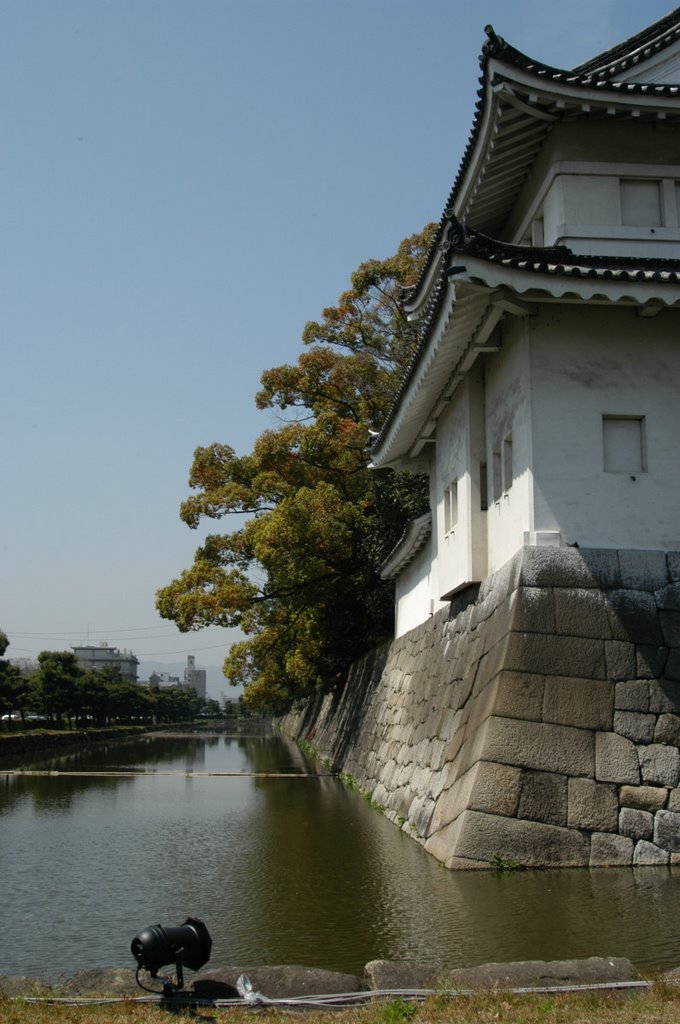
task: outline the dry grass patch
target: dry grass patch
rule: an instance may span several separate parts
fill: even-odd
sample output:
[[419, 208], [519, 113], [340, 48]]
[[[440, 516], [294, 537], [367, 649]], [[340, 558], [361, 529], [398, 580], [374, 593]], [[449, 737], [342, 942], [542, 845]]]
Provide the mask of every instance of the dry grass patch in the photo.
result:
[[[381, 1002], [346, 1010], [298, 1011], [293, 1016], [304, 1016], [304, 1024], [676, 1024], [680, 1019], [680, 987], [658, 983], [652, 989], [631, 994], [595, 993], [520, 996], [498, 993], [454, 997], [436, 996], [419, 1005], [405, 1001]], [[168, 1008], [128, 1001], [102, 1006], [69, 1006], [62, 1004], [28, 1003], [17, 1000], [0, 999], [0, 1021], [4, 1024], [254, 1024], [254, 1019], [266, 1017], [267, 1024], [290, 1024], [291, 1012], [273, 1008], [242, 1009], [236, 1008], [221, 1009], [208, 1006]]]

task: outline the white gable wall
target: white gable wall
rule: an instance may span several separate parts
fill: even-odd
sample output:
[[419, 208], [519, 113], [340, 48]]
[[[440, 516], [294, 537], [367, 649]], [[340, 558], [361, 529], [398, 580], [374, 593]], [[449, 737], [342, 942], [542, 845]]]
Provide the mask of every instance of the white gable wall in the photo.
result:
[[431, 580], [432, 558], [432, 542], [431, 538], [425, 546], [398, 576], [395, 582], [395, 636], [399, 637], [424, 621], [433, 611]]
[[[635, 307], [541, 304], [535, 316], [504, 320], [501, 351], [478, 361], [438, 422], [435, 460], [431, 475], [431, 502], [434, 513], [431, 545], [398, 581], [398, 635], [422, 621], [456, 591], [500, 568], [525, 544], [578, 544], [583, 547], [680, 549], [680, 402], [676, 391], [680, 375], [680, 313], [665, 310], [652, 318], [640, 318]], [[638, 434], [644, 447], [639, 470], [626, 463], [628, 438]], [[446, 491], [455, 481], [457, 502], [455, 524], [446, 519]], [[483, 510], [478, 468], [486, 462], [488, 511]], [[613, 467], [606, 464], [604, 430], [614, 436]]]
[[677, 135], [661, 125], [604, 121], [583, 123], [556, 125], [550, 133], [519, 198], [504, 235], [508, 240], [547, 246], [566, 245], [577, 253], [680, 257], [680, 172], [678, 168]]
[[[527, 323], [531, 336], [531, 383], [533, 431], [534, 519], [536, 531], [560, 531], [562, 543], [577, 543], [583, 547], [674, 549], [680, 547], [680, 404], [677, 385], [680, 380], [680, 313], [668, 309], [649, 319], [638, 317], [634, 307], [541, 306], [540, 315]], [[606, 469], [603, 416], [609, 419], [606, 429], [623, 427], [623, 451], [619, 458], [615, 451], [612, 465]], [[642, 469], [635, 467], [636, 451], [626, 452], [627, 437], [633, 439], [638, 431], [644, 447]]]

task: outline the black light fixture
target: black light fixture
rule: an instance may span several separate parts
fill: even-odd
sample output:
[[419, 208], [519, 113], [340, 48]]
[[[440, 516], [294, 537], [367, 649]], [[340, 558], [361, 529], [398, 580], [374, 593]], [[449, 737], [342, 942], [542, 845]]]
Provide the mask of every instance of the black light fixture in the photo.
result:
[[131, 951], [138, 964], [137, 975], [138, 984], [144, 988], [139, 979], [139, 971], [144, 968], [153, 978], [157, 977], [159, 969], [166, 965], [175, 965], [177, 979], [176, 983], [163, 979], [163, 994], [167, 996], [183, 988], [183, 966], [197, 971], [209, 960], [212, 946], [212, 940], [206, 926], [201, 920], [190, 917], [180, 927], [168, 928], [158, 925], [149, 926], [137, 934], [131, 944]]

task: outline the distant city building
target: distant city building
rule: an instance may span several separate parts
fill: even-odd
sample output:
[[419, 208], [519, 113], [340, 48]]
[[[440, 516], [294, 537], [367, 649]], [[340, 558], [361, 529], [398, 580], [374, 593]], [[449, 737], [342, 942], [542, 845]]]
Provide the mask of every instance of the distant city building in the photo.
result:
[[195, 667], [195, 658], [192, 654], [187, 656], [187, 665], [184, 671], [184, 689], [194, 689], [198, 697], [206, 698], [206, 669], [200, 669]]
[[104, 642], [97, 645], [72, 646], [72, 648], [79, 666], [85, 670], [91, 670], [100, 671], [104, 669], [114, 669], [118, 671], [121, 679], [133, 682], [137, 682], [137, 670], [139, 662], [137, 658], [132, 652], [113, 647]]
[[180, 680], [179, 676], [174, 676], [164, 673], [152, 672], [148, 681], [148, 685], [166, 688], [180, 688]]

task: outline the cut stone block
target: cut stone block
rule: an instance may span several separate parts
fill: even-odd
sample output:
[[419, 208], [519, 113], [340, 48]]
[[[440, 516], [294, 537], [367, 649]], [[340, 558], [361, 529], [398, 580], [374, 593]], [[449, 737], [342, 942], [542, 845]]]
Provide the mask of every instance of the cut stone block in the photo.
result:
[[614, 715], [614, 731], [635, 743], [640, 744], [649, 743], [653, 740], [657, 719], [657, 715], [626, 711], [616, 711]]
[[669, 680], [676, 682], [680, 681], [680, 648], [673, 648], [669, 650], [664, 670], [664, 676]]
[[504, 671], [500, 675], [496, 692], [496, 698], [494, 713], [501, 717], [541, 721], [542, 713], [544, 689], [544, 676]]
[[651, 866], [668, 864], [670, 859], [670, 854], [666, 851], [661, 849], [654, 844], [645, 840], [641, 840], [636, 844], [633, 856], [633, 864], [637, 866]]
[[554, 591], [550, 588], [520, 587], [514, 594], [511, 600], [511, 621], [513, 630], [523, 632], [556, 633], [555, 606]]
[[614, 708], [614, 683], [584, 679], [548, 676], [545, 681], [543, 709], [543, 720], [547, 723], [606, 731], [612, 730]]
[[665, 586], [668, 580], [668, 571], [665, 551], [621, 549], [618, 552], [621, 583], [622, 587], [637, 590], [657, 591]]
[[621, 835], [627, 836], [636, 841], [644, 839], [651, 840], [654, 830], [654, 817], [651, 813], [641, 810], [626, 807], [621, 809], [619, 816], [618, 830]]
[[618, 557], [618, 551], [611, 549], [524, 547], [522, 552], [521, 573], [521, 583], [525, 586], [552, 587], [592, 587], [613, 588], [621, 585]]
[[601, 832], [616, 832], [618, 823], [619, 803], [616, 785], [608, 783], [598, 783], [591, 779], [573, 778], [568, 781], [568, 812], [567, 823], [569, 827]]
[[584, 637], [603, 639], [609, 636], [609, 627], [606, 602], [604, 595], [599, 589], [573, 589], [559, 588], [554, 591], [554, 598], [556, 629], [554, 631], [563, 636]]
[[626, 866], [632, 864], [634, 845], [634, 841], [627, 837], [609, 833], [594, 833], [591, 838], [590, 867]]
[[639, 679], [652, 679], [663, 676], [668, 657], [668, 648], [664, 646], [644, 645], [636, 645], [636, 674]]
[[477, 767], [475, 778], [468, 803], [470, 809], [508, 816], [513, 816], [516, 812], [518, 804], [522, 771], [518, 768], [505, 765], [486, 762], [480, 762]]
[[493, 863], [495, 856], [527, 866], [586, 866], [589, 861], [589, 838], [576, 830], [546, 824], [466, 811], [458, 818], [461, 825], [454, 856]]
[[556, 825], [567, 825], [567, 777], [546, 772], [525, 772], [523, 779], [518, 814], [519, 818], [543, 822]]
[[636, 649], [633, 643], [620, 640], [605, 640], [605, 656], [607, 677], [612, 680], [625, 680], [633, 678], [637, 675]]
[[670, 610], [661, 610], [659, 613], [660, 622], [663, 636], [663, 642], [667, 647], [674, 648], [680, 647], [680, 611]]
[[680, 853], [680, 813], [676, 813], [666, 810], [659, 810], [655, 816], [654, 823], [654, 843], [661, 848], [671, 853]]
[[594, 750], [593, 733], [582, 729], [495, 717], [488, 720], [483, 746], [483, 759], [541, 771], [553, 771], [559, 774], [594, 776]]
[[621, 787], [619, 794], [619, 801], [621, 806], [639, 809], [654, 813], [665, 805], [668, 794], [667, 788], [646, 786], [626, 786]]
[[654, 742], [658, 744], [665, 744], [680, 747], [680, 716], [668, 713], [660, 715], [655, 729], [654, 738]]
[[651, 743], [648, 747], [639, 747], [640, 766], [643, 784], [665, 786], [672, 788], [677, 786], [680, 781], [680, 752], [677, 748]]
[[659, 609], [666, 610], [675, 610], [680, 611], [680, 582], [676, 581], [668, 584], [655, 592], [655, 598]]
[[616, 683], [615, 692], [615, 710], [621, 710], [632, 711], [646, 713], [649, 709], [649, 686], [644, 680], [629, 680], [627, 681], [620, 681]]
[[627, 640], [635, 643], [659, 646], [663, 644], [656, 603], [652, 594], [639, 590], [613, 590], [608, 593], [609, 620], [612, 639]]
[[640, 781], [640, 773], [637, 749], [633, 743], [625, 738], [614, 733], [597, 733], [595, 739], [595, 777], [598, 781], [637, 785]]
[[550, 675], [579, 677], [587, 679], [606, 679], [606, 668], [604, 654], [604, 640], [566, 636], [546, 635], [516, 632], [509, 635], [504, 667], [511, 670]]
[[650, 681], [649, 686], [649, 711], [657, 714], [668, 713], [680, 713], [680, 683], [669, 679], [664, 679], [663, 681], [655, 680]]

